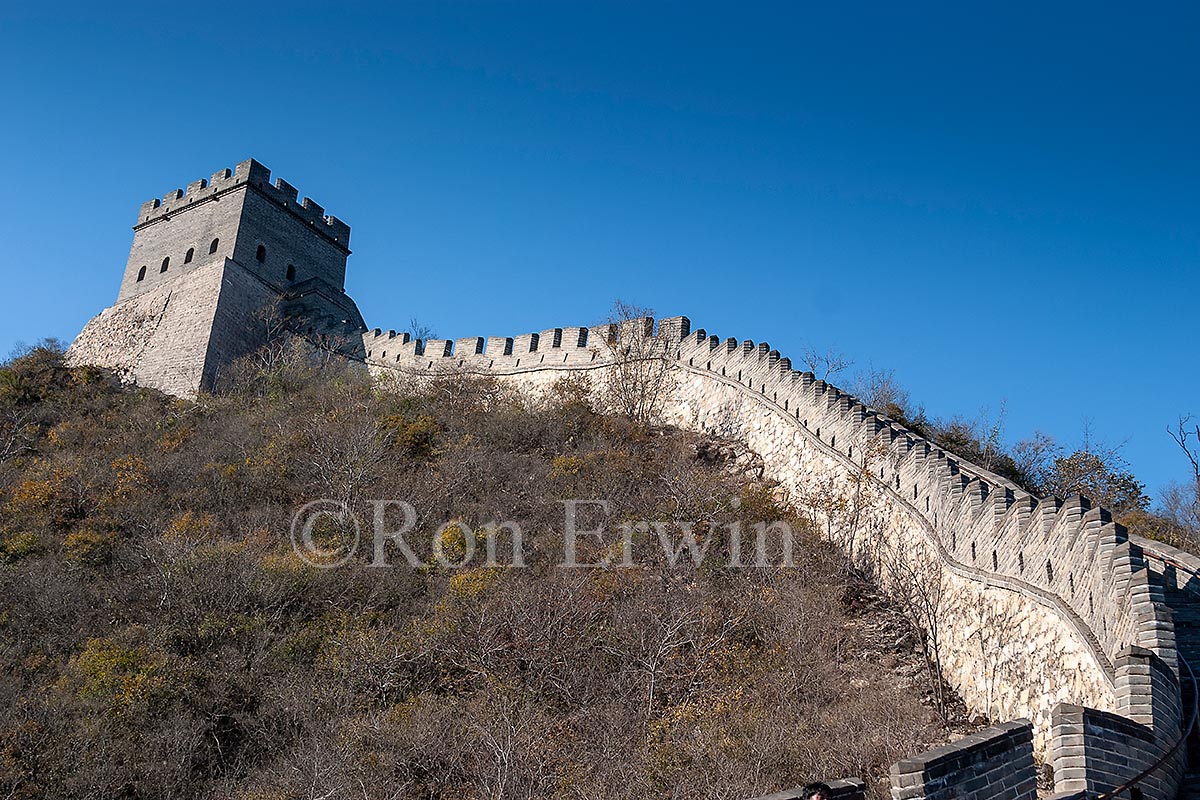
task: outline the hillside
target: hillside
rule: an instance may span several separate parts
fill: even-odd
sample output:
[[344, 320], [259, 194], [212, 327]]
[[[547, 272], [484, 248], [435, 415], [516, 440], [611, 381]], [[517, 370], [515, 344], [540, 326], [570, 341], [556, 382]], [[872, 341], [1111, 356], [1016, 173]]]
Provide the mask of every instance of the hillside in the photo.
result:
[[[878, 782], [891, 761], [946, 739], [922, 662], [902, 620], [760, 480], [736, 445], [597, 412], [569, 379], [536, 403], [487, 380], [450, 378], [381, 390], [353, 374], [271, 361], [246, 369], [231, 392], [190, 402], [119, 385], [101, 369], [64, 367], [55, 347], [40, 347], [6, 364], [0, 373], [4, 449], [0, 454], [0, 796], [16, 798], [627, 798], [745, 798], [817, 778], [859, 774]], [[613, 521], [689, 520], [711, 549], [700, 564], [671, 560], [642, 538], [635, 567], [563, 569], [563, 499], [607, 499]], [[409, 566], [392, 543], [380, 553], [364, 543], [337, 568], [319, 568], [301, 559], [288, 536], [297, 508], [321, 498], [337, 499], [370, 523], [372, 500], [410, 502], [419, 520], [407, 539], [419, 563]], [[794, 568], [730, 568], [723, 527], [785, 518], [801, 533]], [[517, 520], [523, 532], [524, 566], [445, 566], [486, 545], [472, 530], [491, 520]], [[350, 527], [326, 517], [314, 534], [321, 547], [345, 546]], [[598, 560], [612, 549], [581, 540], [581, 560]], [[512, 564], [513, 537], [499, 536], [500, 564]]]

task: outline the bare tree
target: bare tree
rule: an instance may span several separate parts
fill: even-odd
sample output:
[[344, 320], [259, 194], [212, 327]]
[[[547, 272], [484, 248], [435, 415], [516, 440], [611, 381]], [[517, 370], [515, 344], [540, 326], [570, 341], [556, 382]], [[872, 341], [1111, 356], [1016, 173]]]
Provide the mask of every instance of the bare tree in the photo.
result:
[[840, 351], [830, 348], [822, 352], [812, 345], [807, 345], [801, 355], [801, 359], [818, 380], [830, 381], [853, 365], [854, 361]]
[[1193, 423], [1191, 415], [1179, 417], [1175, 431], [1168, 429], [1168, 433], [1183, 452], [1189, 463], [1192, 474], [1191, 480], [1200, 487], [1200, 424]]
[[653, 311], [648, 308], [635, 306], [617, 299], [607, 320], [615, 334], [598, 345], [611, 364], [602, 381], [601, 392], [605, 405], [640, 425], [654, 424], [661, 421], [664, 405], [673, 387], [668, 347], [664, 339], [653, 335]]
[[1192, 542], [1200, 540], [1200, 424], [1195, 423], [1190, 415], [1180, 416], [1174, 429], [1168, 428], [1168, 433], [1183, 453], [1189, 465], [1191, 474], [1184, 482], [1171, 485], [1164, 491], [1163, 508], [1165, 514], [1171, 522], [1185, 529]]
[[269, 301], [258, 308], [250, 315], [251, 333], [260, 344], [257, 348], [238, 359], [217, 381], [221, 387], [253, 387], [259, 391], [271, 380], [263, 381], [262, 377], [278, 380], [302, 371], [312, 353], [306, 354], [302, 339], [295, 330], [295, 321], [288, 317], [279, 301]]
[[1003, 399], [994, 418], [986, 410], [982, 411], [978, 422], [980, 435], [982, 460], [980, 466], [990, 471], [994, 470], [1000, 457], [1004, 455], [1003, 438], [1004, 425], [1007, 414], [1006, 403]]
[[30, 409], [12, 408], [0, 413], [0, 464], [32, 450], [32, 445], [36, 432], [33, 413]]
[[871, 368], [864, 373], [859, 373], [851, 383], [851, 391], [869, 406], [886, 415], [903, 422], [913, 415], [910, 410], [910, 394], [896, 379], [894, 370]]
[[303, 429], [305, 445], [301, 461], [306, 468], [305, 472], [320, 488], [322, 496], [337, 500], [345, 507], [351, 506], [366, 488], [379, 478], [379, 468], [388, 459], [389, 451], [378, 425], [369, 417], [373, 408], [370, 398], [352, 390], [339, 391], [341, 404], [337, 411], [314, 419]]
[[[984, 713], [992, 722], [1002, 717], [1004, 713], [997, 690], [1006, 680], [1011, 681], [1020, 671], [1029, 669], [1022, 661], [1023, 648], [1013, 646], [1013, 632], [1019, 629], [1019, 624], [1014, 618], [1014, 614], [1001, 604], [990, 602], [983, 591], [973, 591], [962, 601], [961, 607], [967, 619], [973, 619], [968, 625], [969, 634], [967, 640], [974, 640], [978, 647], [977, 674], [981, 681], [984, 692]], [[1055, 649], [1055, 645], [1047, 645], [1046, 652]]]
[[856, 567], [878, 581], [917, 634], [937, 711], [944, 719], [948, 716], [949, 695], [943, 676], [941, 628], [944, 623], [946, 578], [940, 558], [926, 545], [889, 534], [888, 507], [873, 478], [875, 470], [887, 457], [887, 449], [881, 440], [857, 442], [855, 466], [842, 481], [828, 480], [817, 482], [800, 502], [816, 519], [824, 523], [827, 538], [840, 544]]
[[945, 718], [948, 707], [948, 696], [942, 673], [941, 627], [944, 623], [943, 615], [946, 590], [946, 578], [941, 559], [921, 544], [889, 538], [883, 540], [880, 550], [880, 573], [890, 597], [896, 601], [903, 615], [917, 631], [929, 678], [933, 688], [938, 711]]
[[415, 317], [411, 317], [407, 331], [412, 339], [426, 341], [437, 337], [437, 332], [430, 326], [423, 323]]
[[[878, 538], [882, 531], [878, 518], [882, 509], [882, 496], [874, 483], [873, 474], [888, 452], [881, 439], [865, 439], [858, 441], [852, 450], [855, 454], [854, 465], [844, 478], [831, 475], [817, 480], [800, 495], [799, 504], [809, 515], [814, 525], [823, 526], [828, 540], [838, 543], [857, 567], [874, 570], [872, 553], [877, 553], [879, 545]], [[860, 543], [869, 549], [860, 556], [859, 547]]]
[[1049, 434], [1036, 430], [1032, 437], [1017, 442], [1012, 451], [1012, 457], [1018, 472], [1025, 484], [1036, 493], [1043, 494], [1050, 480], [1054, 463], [1062, 454], [1062, 446]]

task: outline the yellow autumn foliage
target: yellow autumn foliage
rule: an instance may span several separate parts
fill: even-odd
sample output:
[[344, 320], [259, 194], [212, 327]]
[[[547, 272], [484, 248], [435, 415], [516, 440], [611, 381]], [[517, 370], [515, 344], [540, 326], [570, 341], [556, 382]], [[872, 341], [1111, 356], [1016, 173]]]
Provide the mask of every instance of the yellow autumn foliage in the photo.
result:
[[115, 712], [119, 713], [145, 701], [161, 686], [162, 658], [143, 647], [128, 647], [106, 637], [89, 639], [83, 651], [73, 659], [74, 676], [76, 680], [75, 691], [80, 698], [99, 701]]
[[105, 563], [110, 559], [113, 547], [117, 540], [116, 534], [112, 531], [89, 526], [85, 526], [69, 533], [64, 541], [63, 550], [65, 558], [71, 563], [93, 566]]
[[195, 544], [211, 541], [217, 538], [218, 531], [216, 517], [210, 513], [202, 512], [195, 512], [189, 509], [173, 518], [164, 531], [163, 536], [170, 540]]

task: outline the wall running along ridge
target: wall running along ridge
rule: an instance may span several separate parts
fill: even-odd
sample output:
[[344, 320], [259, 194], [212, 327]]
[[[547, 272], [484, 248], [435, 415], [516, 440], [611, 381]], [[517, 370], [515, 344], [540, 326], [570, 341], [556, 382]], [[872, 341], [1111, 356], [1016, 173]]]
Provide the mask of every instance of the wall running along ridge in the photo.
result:
[[[923, 597], [921, 625], [934, 645], [946, 679], [974, 711], [997, 721], [1021, 719], [898, 763], [891, 773], [894, 800], [949, 797], [991, 800], [1029, 798], [1030, 750], [1036, 747], [1054, 769], [1055, 790], [1064, 798], [1112, 789], [1158, 759], [1178, 738], [1183, 716], [1179, 657], [1200, 665], [1200, 559], [1129, 534], [1084, 498], [1035, 498], [1006, 480], [950, 454], [809, 373], [798, 372], [769, 345], [710, 336], [683, 317], [635, 320], [615, 326], [557, 328], [521, 336], [418, 341], [392, 331], [369, 331], [344, 286], [350, 227], [308, 199], [252, 158], [141, 205], [118, 301], [89, 322], [66, 354], [67, 364], [111, 367], [125, 380], [187, 398], [216, 385], [234, 360], [265, 342], [264, 312], [317, 346], [367, 363], [373, 373], [430, 376], [456, 371], [495, 376], [533, 394], [548, 388], [565, 373], [587, 373], [600, 390], [610, 374], [629, 370], [628, 353], [653, 355], [647, 364], [668, 365], [667, 421], [693, 430], [740, 438], [762, 457], [766, 470], [848, 555], [900, 598]], [[1147, 800], [1174, 800], [1183, 762], [1182, 750], [1141, 786]], [[1200, 757], [1200, 733], [1189, 745]], [[851, 797], [858, 783], [839, 787]]]
[[[1035, 498], [1010, 482], [950, 454], [812, 374], [798, 371], [768, 345], [711, 336], [680, 317], [661, 320], [655, 336], [651, 319], [615, 326], [557, 328], [523, 336], [421, 341], [378, 328], [363, 335], [363, 352], [373, 374], [466, 372], [495, 376], [533, 393], [547, 389], [565, 372], [589, 371], [599, 386], [627, 346], [637, 354], [648, 349], [631, 341], [648, 337], [671, 366], [672, 384], [664, 409], [667, 421], [694, 430], [741, 438], [763, 458], [768, 473], [858, 562], [874, 570], [889, 591], [937, 597], [924, 605], [931, 640], [936, 640], [944, 676], [972, 710], [994, 720], [1029, 719], [1033, 744], [1054, 761], [1056, 792], [1110, 787], [1147, 767], [1178, 738], [1182, 719], [1174, 625], [1159, 574], [1148, 568], [1153, 560], [1106, 511], [1081, 498]], [[1173, 800], [1180, 778], [1181, 756], [1143, 786], [1147, 799]], [[924, 788], [907, 773], [905, 785], [892, 784], [896, 800], [943, 796], [944, 779]], [[834, 496], [856, 498], [857, 519], [853, 526], [820, 501]], [[1009, 797], [1003, 783], [985, 784], [963, 797]], [[1088, 709], [1088, 721], [1121, 719], [1126, 725], [1089, 725], [1072, 709]], [[1104, 764], [1093, 754], [1115, 748], [1127, 756]], [[948, 746], [965, 751], [979, 742]]]

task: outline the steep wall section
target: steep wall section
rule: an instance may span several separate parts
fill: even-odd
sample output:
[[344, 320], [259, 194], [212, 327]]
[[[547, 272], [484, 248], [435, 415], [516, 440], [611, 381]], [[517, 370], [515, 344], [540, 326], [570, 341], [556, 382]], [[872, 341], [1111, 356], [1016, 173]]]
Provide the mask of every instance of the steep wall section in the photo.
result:
[[[833, 537], [855, 557], [889, 555], [902, 569], [879, 569], [883, 583], [898, 583], [899, 571], [938, 583], [938, 600], [930, 631], [939, 643], [945, 675], [973, 709], [995, 719], [1030, 718], [1039, 748], [1048, 745], [1054, 706], [1066, 703], [1118, 713], [1144, 728], [1154, 744], [1117, 769], [1127, 778], [1140, 769], [1150, 754], [1163, 751], [1178, 735], [1180, 719], [1179, 685], [1138, 682], [1145, 665], [1130, 665], [1133, 648], [1155, 662], [1157, 674], [1174, 676], [1178, 669], [1172, 615], [1145, 553], [1109, 515], [1083, 498], [1034, 498], [1008, 482], [945, 451], [809, 373], [792, 371], [790, 361], [766, 345], [692, 332], [687, 318], [661, 320], [657, 340], [674, 368], [675, 386], [666, 414], [685, 427], [741, 437], [762, 456], [770, 473], [802, 504], [823, 493], [861, 493], [861, 513], [853, 526], [811, 506]], [[376, 330], [364, 335], [363, 350], [374, 371], [427, 374], [458, 370], [501, 376], [533, 391], [550, 386], [562, 371], [588, 371], [600, 378], [623, 348], [608, 343], [650, 335], [653, 323], [646, 319], [617, 331], [611, 326], [561, 328], [518, 336], [415, 342], [406, 335]], [[1169, 798], [1169, 780], [1147, 796]]]
[[170, 282], [117, 303], [90, 320], [66, 353], [66, 362], [71, 365], [89, 364], [113, 369], [125, 380], [181, 396], [194, 396], [203, 379], [208, 352], [208, 334], [215, 316], [225, 267], [223, 262], [195, 270]]

